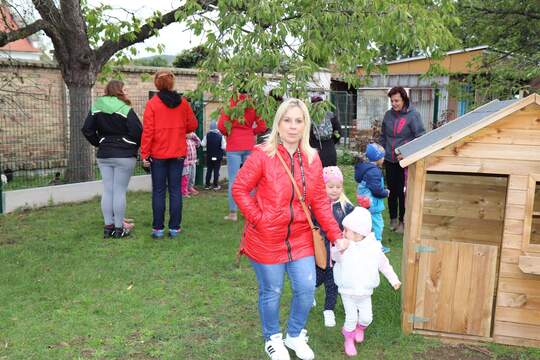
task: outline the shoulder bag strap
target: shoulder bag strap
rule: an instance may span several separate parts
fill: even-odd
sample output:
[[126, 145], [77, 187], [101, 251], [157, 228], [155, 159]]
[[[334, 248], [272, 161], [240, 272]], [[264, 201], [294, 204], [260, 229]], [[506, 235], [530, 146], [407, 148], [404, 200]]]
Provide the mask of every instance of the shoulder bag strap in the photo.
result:
[[276, 151], [276, 156], [278, 157], [284, 168], [291, 180], [296, 193], [301, 203], [303, 209], [305, 213], [309, 224], [312, 229], [316, 228], [315, 227], [313, 223], [311, 218], [311, 214], [302, 198], [302, 196], [297, 184], [290, 170], [282, 157], [279, 152], [279, 150]]

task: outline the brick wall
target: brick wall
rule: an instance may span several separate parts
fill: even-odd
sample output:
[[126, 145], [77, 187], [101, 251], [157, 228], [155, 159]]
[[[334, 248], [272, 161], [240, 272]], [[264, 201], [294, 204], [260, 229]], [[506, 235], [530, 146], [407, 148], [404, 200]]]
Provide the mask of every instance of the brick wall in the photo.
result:
[[[31, 170], [60, 168], [65, 166], [67, 154], [68, 112], [66, 101], [67, 94], [59, 69], [56, 65], [37, 62], [12, 62], [0, 60], [0, 168], [9, 167], [14, 170]], [[145, 105], [150, 91], [155, 90], [153, 83], [153, 75], [158, 68], [146, 67], [123, 67], [121, 72], [128, 91], [128, 96], [133, 102], [133, 108], [142, 120]], [[183, 92], [196, 89], [197, 84], [197, 71], [189, 69], [171, 69], [176, 75], [176, 91]], [[204, 110], [205, 120], [204, 132], [208, 128], [211, 112], [220, 106], [218, 102], [208, 102]], [[102, 95], [105, 84], [97, 83], [92, 91], [94, 95]]]

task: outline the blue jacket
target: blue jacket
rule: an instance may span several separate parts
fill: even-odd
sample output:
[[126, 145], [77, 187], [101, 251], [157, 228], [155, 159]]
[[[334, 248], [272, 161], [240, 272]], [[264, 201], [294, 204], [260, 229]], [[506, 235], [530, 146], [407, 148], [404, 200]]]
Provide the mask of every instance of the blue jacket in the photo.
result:
[[369, 209], [371, 213], [376, 213], [381, 212], [385, 209], [384, 202], [384, 198], [388, 197], [389, 193], [388, 189], [385, 190], [383, 174], [380, 168], [371, 162], [361, 162], [355, 165], [355, 180], [358, 184], [357, 191], [358, 195], [370, 197], [371, 202], [371, 206]]
[[224, 152], [222, 148], [223, 135], [217, 130], [212, 130], [207, 133], [206, 137], [207, 157], [216, 157], [220, 162], [224, 155]]

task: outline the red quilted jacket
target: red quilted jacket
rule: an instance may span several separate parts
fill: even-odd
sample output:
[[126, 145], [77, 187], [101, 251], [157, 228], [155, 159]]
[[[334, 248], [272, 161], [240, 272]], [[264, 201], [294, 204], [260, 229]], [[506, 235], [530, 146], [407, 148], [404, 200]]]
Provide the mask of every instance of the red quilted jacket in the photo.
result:
[[[277, 156], [269, 157], [258, 145], [239, 171], [232, 187], [232, 196], [246, 219], [240, 251], [259, 263], [276, 264], [300, 259], [314, 254], [312, 235], [307, 219], [290, 179]], [[331, 242], [341, 237], [341, 232], [332, 212], [330, 202], [326, 194], [322, 173], [322, 165], [318, 156], [309, 164], [306, 156], [302, 153], [302, 160], [306, 182], [306, 202], [311, 208], [314, 215]], [[290, 168], [301, 191], [303, 187], [298, 152], [292, 158], [283, 146], [279, 145], [278, 150]], [[252, 190], [256, 190], [254, 196], [249, 195]]]

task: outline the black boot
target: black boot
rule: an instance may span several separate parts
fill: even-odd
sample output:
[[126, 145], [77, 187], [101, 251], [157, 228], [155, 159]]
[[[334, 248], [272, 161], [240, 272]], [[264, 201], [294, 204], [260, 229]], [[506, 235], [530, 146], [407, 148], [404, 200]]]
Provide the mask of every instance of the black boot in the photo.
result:
[[128, 230], [124, 228], [115, 228], [113, 233], [113, 237], [116, 238], [123, 238], [129, 236], [129, 234], [130, 234]]
[[110, 224], [112, 225], [106, 225], [104, 226], [104, 230], [103, 235], [104, 233], [104, 238], [108, 238], [112, 237], [115, 229], [114, 230], [114, 225]]

